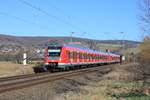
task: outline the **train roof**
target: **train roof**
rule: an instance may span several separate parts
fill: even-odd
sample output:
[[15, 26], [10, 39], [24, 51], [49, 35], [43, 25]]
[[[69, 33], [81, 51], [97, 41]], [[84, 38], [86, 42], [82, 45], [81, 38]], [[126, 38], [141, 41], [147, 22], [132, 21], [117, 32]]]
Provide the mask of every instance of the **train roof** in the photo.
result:
[[63, 46], [66, 46], [75, 48], [84, 50], [96, 53], [107, 54], [114, 56], [121, 56], [119, 55], [107, 52], [99, 51], [88, 48], [86, 48], [74, 45], [70, 44], [63, 44]]

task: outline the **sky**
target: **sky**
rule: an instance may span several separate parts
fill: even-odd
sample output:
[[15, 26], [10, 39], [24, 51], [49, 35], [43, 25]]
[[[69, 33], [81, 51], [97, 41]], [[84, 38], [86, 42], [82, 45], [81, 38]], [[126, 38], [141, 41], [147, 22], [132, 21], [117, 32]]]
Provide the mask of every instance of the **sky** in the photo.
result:
[[[93, 39], [102, 40], [122, 40], [120, 39], [139, 41], [141, 40], [140, 33], [140, 26], [139, 26], [137, 17], [138, 13], [138, 0], [0, 0], [0, 34], [14, 35], [19, 36], [71, 36], [71, 33], [74, 32], [72, 35], [73, 37], [77, 37]], [[24, 2], [22, 1], [26, 1], [26, 3]]]

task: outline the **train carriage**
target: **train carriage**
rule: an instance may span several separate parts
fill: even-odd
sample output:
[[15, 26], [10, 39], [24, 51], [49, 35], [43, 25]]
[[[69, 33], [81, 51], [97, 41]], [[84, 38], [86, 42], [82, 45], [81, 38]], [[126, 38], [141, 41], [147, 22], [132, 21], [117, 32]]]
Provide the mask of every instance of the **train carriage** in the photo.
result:
[[97, 64], [97, 65], [101, 64], [105, 64], [118, 63], [120, 62], [120, 55], [118, 55], [106, 52], [98, 51], [87, 48], [80, 47], [68, 44], [59, 45], [57, 44], [52, 44], [54, 45], [49, 45], [47, 49], [46, 47], [45, 57], [44, 61], [45, 65], [51, 68], [62, 68], [71, 67], [87, 65], [92, 65]]

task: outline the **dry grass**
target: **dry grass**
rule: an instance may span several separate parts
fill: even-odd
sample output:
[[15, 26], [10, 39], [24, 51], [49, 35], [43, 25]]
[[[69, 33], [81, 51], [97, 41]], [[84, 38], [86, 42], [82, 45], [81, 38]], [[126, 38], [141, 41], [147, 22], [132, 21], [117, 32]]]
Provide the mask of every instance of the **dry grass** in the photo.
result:
[[81, 88], [85, 91], [87, 91], [88, 92], [83, 92], [75, 93], [68, 95], [67, 94], [66, 100], [150, 100], [150, 96], [145, 96], [148, 94], [143, 92], [143, 81], [141, 81], [139, 80], [143, 78], [142, 73], [139, 69], [139, 64], [132, 63], [132, 64], [119, 65], [114, 68], [111, 72], [103, 76], [103, 80], [94, 84], [83, 87]]
[[34, 73], [32, 66], [34, 65], [30, 65], [24, 66], [20, 64], [15, 64], [11, 62], [0, 62], [0, 77], [12, 76], [25, 74], [29, 74]]
[[103, 79], [115, 80], [120, 81], [134, 81], [139, 80], [143, 78], [143, 75], [141, 74], [143, 74], [141, 70], [140, 69], [141, 66], [139, 64], [135, 63], [130, 63], [132, 64], [119, 65], [114, 67], [113, 71], [104, 76]]
[[[46, 84], [40, 85], [35, 88], [26, 90], [19, 92], [15, 94], [15, 92], [0, 96], [0, 99], [5, 100], [31, 100], [150, 100], [150, 96], [146, 96], [142, 90], [143, 86], [143, 82], [138, 80], [137, 82], [137, 78], [138, 77], [130, 77], [131, 73], [139, 73], [137, 69], [137, 64], [132, 64], [134, 63], [130, 64], [122, 65], [117, 65], [113, 70], [109, 69], [105, 70], [95, 73], [88, 74], [81, 76], [76, 76], [60, 80], [53, 83]], [[136, 81], [132, 81], [132, 80], [136, 80]], [[107, 72], [109, 73], [104, 73]]]
[[[95, 84], [84, 87], [81, 88], [85, 90], [86, 92], [87, 90], [87, 92], [74, 93], [70, 93], [70, 94], [66, 96], [66, 100], [149, 100], [150, 98], [150, 96], [145, 96], [140, 93], [140, 91], [136, 91], [143, 86], [142, 82], [124, 82], [109, 80], [103, 80], [103, 81], [96, 83]], [[135, 99], [137, 98], [142, 98], [140, 99]], [[134, 98], [134, 99], [131, 98], [135, 97]], [[135, 93], [137, 94], [134, 94]]]

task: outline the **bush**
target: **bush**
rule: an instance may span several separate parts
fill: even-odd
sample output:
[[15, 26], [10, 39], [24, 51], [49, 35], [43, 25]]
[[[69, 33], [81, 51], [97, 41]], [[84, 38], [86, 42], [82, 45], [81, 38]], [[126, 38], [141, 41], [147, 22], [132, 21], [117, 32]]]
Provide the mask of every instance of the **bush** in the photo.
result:
[[140, 58], [140, 62], [150, 64], [150, 37], [146, 37], [145, 39], [144, 37], [144, 41], [140, 44], [139, 48], [140, 50], [139, 56]]
[[140, 50], [139, 55], [139, 59], [140, 57], [139, 61], [142, 66], [142, 69], [145, 74], [150, 74], [150, 35], [149, 37], [145, 37], [143, 42], [141, 43], [139, 47]]

